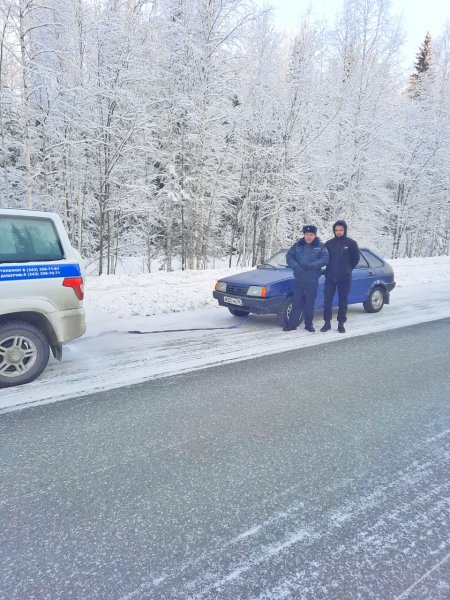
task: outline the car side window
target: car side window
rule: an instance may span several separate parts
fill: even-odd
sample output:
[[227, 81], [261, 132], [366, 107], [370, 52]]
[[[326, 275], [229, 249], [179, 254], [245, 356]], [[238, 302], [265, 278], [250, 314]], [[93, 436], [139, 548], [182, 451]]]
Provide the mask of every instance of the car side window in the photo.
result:
[[7, 263], [15, 263], [37, 261], [52, 261], [64, 259], [64, 252], [57, 232], [53, 222], [49, 219], [17, 216], [12, 217], [6, 216], [0, 216], [0, 262]]
[[367, 261], [364, 257], [360, 251], [360, 256], [359, 261], [356, 266], [355, 269], [361, 269], [368, 268], [368, 266], [369, 266]]
[[363, 250], [362, 252], [367, 260], [369, 264], [370, 267], [374, 268], [383, 266], [384, 262], [377, 257], [371, 252], [366, 250]]

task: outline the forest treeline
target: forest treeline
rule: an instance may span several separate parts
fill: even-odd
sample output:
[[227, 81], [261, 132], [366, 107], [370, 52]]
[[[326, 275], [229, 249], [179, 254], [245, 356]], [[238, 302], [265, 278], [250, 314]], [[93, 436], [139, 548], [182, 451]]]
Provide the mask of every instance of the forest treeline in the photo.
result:
[[450, 27], [436, 40], [424, 32], [411, 74], [404, 73], [401, 24], [384, 0], [345, 0], [333, 26], [317, 21], [307, 11], [293, 36], [276, 31], [271, 11], [243, 0], [0, 0], [0, 196], [2, 206], [54, 210], [62, 216], [74, 245], [103, 272], [114, 272], [118, 258], [138, 255], [150, 262], [158, 259], [162, 268], [206, 268], [213, 260], [227, 257], [231, 264], [256, 264], [297, 238], [304, 223], [316, 223], [323, 238], [329, 236], [334, 219], [343, 218], [350, 223], [350, 235], [391, 257], [440, 255], [450, 252]]

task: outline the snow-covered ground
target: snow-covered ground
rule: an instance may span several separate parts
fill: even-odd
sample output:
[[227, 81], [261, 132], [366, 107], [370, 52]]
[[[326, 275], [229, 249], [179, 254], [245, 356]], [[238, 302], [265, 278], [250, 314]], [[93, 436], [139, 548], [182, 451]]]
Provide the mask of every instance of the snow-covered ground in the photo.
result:
[[[334, 332], [310, 334], [301, 329], [287, 333], [282, 331], [275, 316], [253, 316], [243, 322], [231, 316], [225, 308], [216, 306], [211, 293], [216, 279], [237, 270], [220, 269], [197, 272], [154, 273], [149, 275], [92, 277], [88, 280], [86, 292], [87, 333], [84, 337], [66, 345], [62, 364], [52, 360], [44, 373], [37, 381], [27, 385], [0, 391], [0, 411], [15, 410], [22, 407], [56, 401], [219, 364], [311, 346], [443, 318], [450, 317], [450, 257], [392, 260], [398, 285], [391, 295], [391, 303], [378, 314], [367, 314], [361, 305], [351, 305], [349, 312], [348, 333], [344, 335]], [[205, 331], [164, 332], [145, 335], [130, 334], [130, 330], [154, 331], [205, 327]], [[322, 323], [321, 314], [316, 314], [316, 326]], [[231, 329], [207, 330], [237, 325]]]

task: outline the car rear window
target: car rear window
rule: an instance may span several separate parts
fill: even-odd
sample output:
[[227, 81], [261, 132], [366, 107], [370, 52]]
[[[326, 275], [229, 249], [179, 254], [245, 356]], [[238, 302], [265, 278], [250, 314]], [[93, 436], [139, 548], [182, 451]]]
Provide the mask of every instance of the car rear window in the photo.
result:
[[56, 229], [51, 219], [32, 217], [9, 216], [1, 215], [0, 220], [0, 263], [15, 263], [40, 261], [44, 262], [64, 259], [64, 252]]
[[380, 267], [384, 264], [382, 260], [381, 260], [377, 257], [371, 252], [366, 250], [363, 250], [364, 255], [368, 262], [370, 267]]
[[360, 255], [359, 261], [355, 268], [357, 269], [368, 268], [369, 265], [368, 265], [367, 261], [362, 254], [361, 252]]

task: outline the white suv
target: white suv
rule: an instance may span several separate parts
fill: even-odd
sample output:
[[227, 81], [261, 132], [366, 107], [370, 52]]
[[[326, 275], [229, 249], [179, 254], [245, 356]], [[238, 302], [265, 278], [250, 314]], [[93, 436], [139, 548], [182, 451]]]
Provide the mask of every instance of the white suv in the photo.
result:
[[50, 347], [55, 358], [61, 360], [63, 343], [83, 335], [85, 331], [85, 318], [82, 304], [84, 293], [84, 274], [79, 253], [72, 247], [62, 222], [58, 215], [45, 212], [8, 209], [0, 209], [0, 388], [28, 383], [40, 375], [47, 365]]

